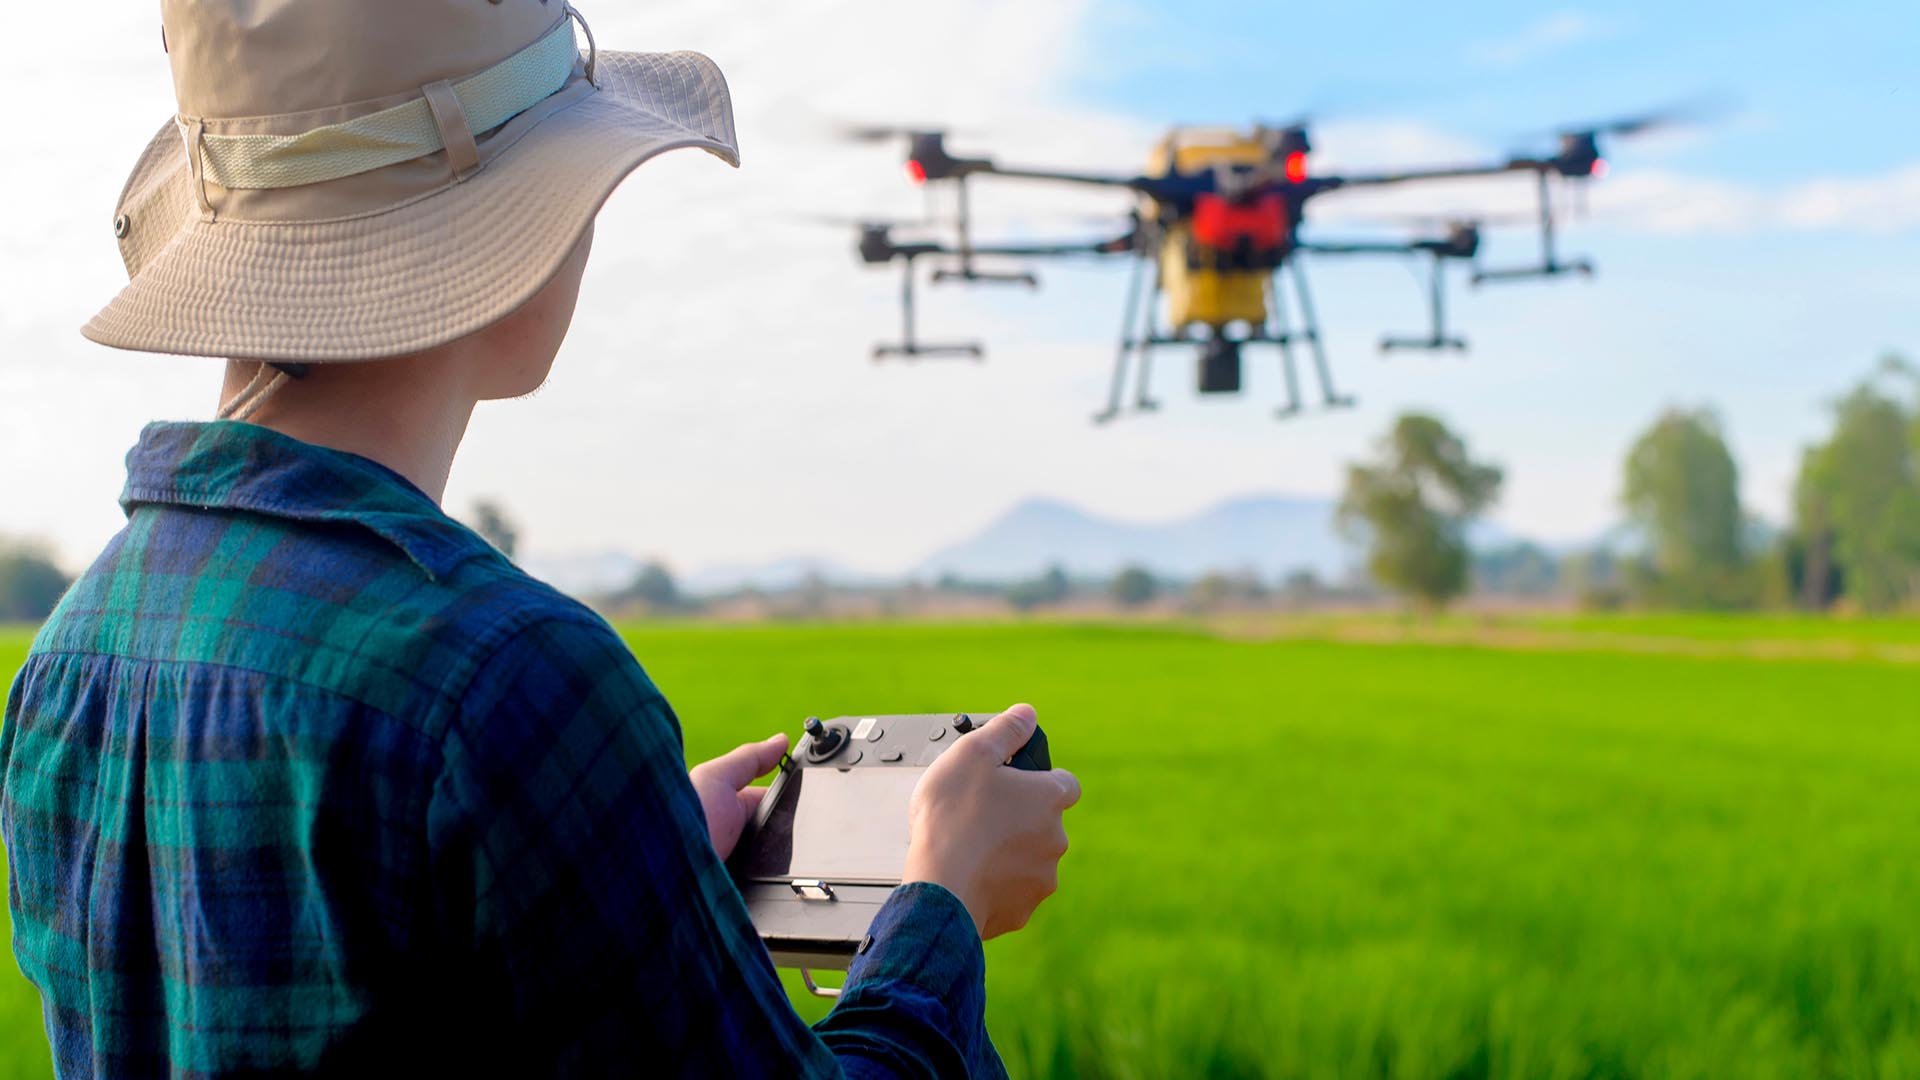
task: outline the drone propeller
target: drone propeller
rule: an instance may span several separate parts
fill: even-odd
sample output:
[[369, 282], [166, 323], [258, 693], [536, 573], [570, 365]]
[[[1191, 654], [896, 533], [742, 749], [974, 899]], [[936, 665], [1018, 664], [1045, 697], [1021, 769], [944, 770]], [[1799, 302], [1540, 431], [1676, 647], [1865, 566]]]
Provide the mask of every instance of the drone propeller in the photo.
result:
[[1729, 111], [1730, 103], [1720, 96], [1703, 96], [1630, 115], [1581, 124], [1559, 127], [1551, 133], [1560, 137], [1633, 137], [1658, 131], [1706, 123]]
[[[958, 218], [933, 216], [912, 218], [868, 217], [803, 211], [780, 214], [775, 219], [784, 222], [835, 228], [850, 228], [862, 230], [925, 230], [951, 228], [958, 223]], [[1047, 215], [1046, 222], [1105, 230], [1137, 228], [1140, 223], [1138, 211], [1113, 214]], [[977, 218], [972, 224], [979, 225]]]
[[958, 135], [969, 138], [978, 138], [980, 133], [974, 129], [927, 125], [878, 123], [874, 124], [844, 123], [834, 125], [832, 129], [839, 138], [857, 143], [880, 143], [898, 139], [943, 139], [948, 136]]
[[871, 125], [848, 124], [840, 126], [837, 130], [840, 137], [850, 141], [868, 143], [876, 143], [898, 138], [915, 138], [945, 134], [945, 129], [904, 125], [875, 124]]

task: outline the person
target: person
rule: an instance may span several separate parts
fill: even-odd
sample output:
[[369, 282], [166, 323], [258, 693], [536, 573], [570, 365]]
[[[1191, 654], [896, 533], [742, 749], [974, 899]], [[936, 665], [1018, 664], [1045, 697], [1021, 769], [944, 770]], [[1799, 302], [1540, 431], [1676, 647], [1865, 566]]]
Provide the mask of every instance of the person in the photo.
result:
[[794, 1012], [723, 864], [787, 743], [779, 735], [686, 770], [677, 716], [612, 629], [589, 610], [529, 577], [437, 505], [475, 402], [525, 395], [541, 384], [567, 331], [599, 207], [626, 175], [659, 151], [692, 145], [737, 164], [727, 88], [704, 56], [599, 52], [577, 11], [545, 0], [164, 0], [162, 17], [179, 110], [140, 157], [113, 222], [131, 282], [84, 330], [110, 347], [228, 358], [217, 420], [149, 425], [128, 457], [124, 525], [43, 628], [8, 697], [0, 742], [0, 837], [8, 847], [15, 956], [37, 989], [60, 1076], [318, 1074], [997, 1075], [1005, 1072], [984, 1028], [983, 939], [1019, 928], [1056, 885], [1074, 777], [1001, 767], [1037, 722], [1020, 704], [966, 735], [927, 772], [912, 797], [907, 881], [879, 911], [831, 1014], [810, 1029]]

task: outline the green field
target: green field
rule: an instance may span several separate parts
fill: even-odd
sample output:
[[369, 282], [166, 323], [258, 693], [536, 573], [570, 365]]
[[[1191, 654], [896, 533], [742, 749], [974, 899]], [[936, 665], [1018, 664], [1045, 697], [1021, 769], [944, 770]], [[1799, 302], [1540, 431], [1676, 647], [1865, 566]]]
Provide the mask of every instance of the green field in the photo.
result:
[[[1140, 1077], [1920, 1077], [1920, 666], [1871, 647], [1920, 644], [1920, 624], [1681, 618], [1567, 619], [1512, 624], [1474, 645], [1472, 619], [1445, 625], [1458, 642], [1353, 641], [1337, 622], [1270, 640], [1191, 629], [1020, 624], [961, 627], [634, 627], [628, 639], [683, 716], [693, 758], [824, 713], [929, 710], [1033, 700], [1060, 762], [1084, 781], [1060, 891], [1025, 932], [989, 944], [990, 1027], [1014, 1074]], [[44, 1071], [36, 1001], [14, 971], [0, 977], [0, 1074]], [[1660, 642], [1766, 643], [1765, 654], [1661, 648]], [[0, 671], [9, 677], [26, 643], [0, 636]]]

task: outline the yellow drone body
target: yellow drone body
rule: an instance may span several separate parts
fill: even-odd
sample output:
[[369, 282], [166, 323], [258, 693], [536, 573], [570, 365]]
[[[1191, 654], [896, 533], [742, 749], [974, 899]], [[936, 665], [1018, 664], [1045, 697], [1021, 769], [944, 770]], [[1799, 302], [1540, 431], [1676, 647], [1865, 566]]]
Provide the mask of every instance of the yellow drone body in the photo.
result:
[[[1159, 250], [1158, 275], [1168, 302], [1168, 326], [1178, 334], [1198, 324], [1215, 330], [1235, 322], [1259, 327], [1268, 319], [1267, 284], [1273, 267], [1236, 255], [1236, 239], [1250, 229], [1262, 235], [1284, 230], [1284, 209], [1277, 204], [1257, 203], [1250, 207], [1233, 207], [1220, 200], [1201, 199], [1189, 215], [1162, 215], [1165, 208], [1148, 198], [1149, 210], [1156, 216], [1171, 218]], [[1154, 148], [1144, 174], [1152, 178], [1200, 174], [1222, 168], [1257, 168], [1267, 163], [1272, 150], [1256, 135], [1223, 128], [1175, 128]]]

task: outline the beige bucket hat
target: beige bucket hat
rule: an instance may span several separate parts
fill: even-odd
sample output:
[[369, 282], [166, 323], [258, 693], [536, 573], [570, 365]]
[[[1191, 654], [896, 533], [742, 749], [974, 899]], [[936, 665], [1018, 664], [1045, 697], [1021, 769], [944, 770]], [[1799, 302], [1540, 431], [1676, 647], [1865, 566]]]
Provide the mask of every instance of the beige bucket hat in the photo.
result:
[[87, 338], [110, 346], [153, 352], [299, 362], [355, 361], [402, 355], [449, 342], [507, 315], [537, 293], [560, 267], [609, 195], [631, 170], [661, 151], [693, 145], [738, 165], [730, 99], [718, 67], [699, 54], [598, 52], [580, 14], [560, 0], [163, 0], [163, 42], [170, 58], [179, 110], [145, 149], [123, 193], [112, 225], [132, 282], [82, 329]]

